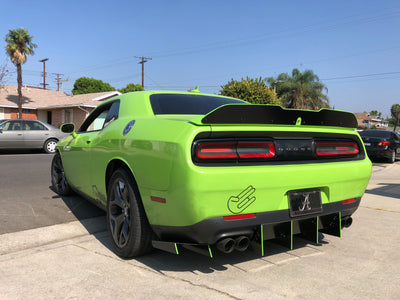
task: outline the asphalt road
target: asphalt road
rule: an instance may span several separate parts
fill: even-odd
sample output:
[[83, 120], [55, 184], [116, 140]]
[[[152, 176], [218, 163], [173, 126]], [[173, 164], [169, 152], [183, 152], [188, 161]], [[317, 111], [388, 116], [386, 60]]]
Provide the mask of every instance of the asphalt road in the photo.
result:
[[50, 168], [53, 155], [41, 153], [22, 152], [18, 153], [8, 152], [0, 152], [0, 234], [8, 233], [78, 220], [104, 215], [104, 212], [79, 196], [63, 197], [58, 196], [51, 188]]

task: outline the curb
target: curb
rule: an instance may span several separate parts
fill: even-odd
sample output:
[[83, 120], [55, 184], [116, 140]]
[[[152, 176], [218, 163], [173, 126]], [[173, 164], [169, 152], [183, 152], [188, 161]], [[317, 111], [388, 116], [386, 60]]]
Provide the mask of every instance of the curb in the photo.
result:
[[12, 233], [8, 233], [0, 235], [0, 255], [3, 255], [28, 249], [55, 243], [75, 238], [100, 232], [106, 231], [106, 221], [104, 216], [94, 218], [49, 226]]

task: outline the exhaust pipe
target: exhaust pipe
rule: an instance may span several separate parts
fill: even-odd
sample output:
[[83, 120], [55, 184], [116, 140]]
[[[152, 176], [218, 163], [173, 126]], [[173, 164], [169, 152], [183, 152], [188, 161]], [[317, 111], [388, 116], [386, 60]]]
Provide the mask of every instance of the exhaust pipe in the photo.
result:
[[242, 252], [246, 250], [249, 246], [250, 245], [250, 241], [248, 237], [246, 236], [240, 236], [235, 239], [235, 249]]
[[352, 224], [352, 219], [353, 218], [350, 217], [342, 219], [343, 228], [344, 227], [346, 227], [347, 228], [351, 226]]
[[231, 238], [227, 238], [220, 240], [217, 244], [217, 249], [224, 253], [230, 253], [234, 250], [235, 246], [235, 240]]

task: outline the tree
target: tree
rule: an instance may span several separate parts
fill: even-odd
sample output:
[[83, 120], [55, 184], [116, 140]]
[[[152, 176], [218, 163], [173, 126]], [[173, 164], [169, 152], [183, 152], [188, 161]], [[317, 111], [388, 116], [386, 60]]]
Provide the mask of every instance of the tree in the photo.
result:
[[16, 29], [10, 30], [9, 29], [9, 33], [6, 35], [5, 40], [7, 44], [6, 47], [6, 51], [12, 62], [17, 68], [18, 95], [18, 118], [22, 120], [22, 65], [27, 61], [27, 55], [33, 55], [35, 50], [32, 50], [38, 46], [32, 42], [34, 36], [30, 36], [27, 29], [23, 28]]
[[393, 106], [392, 104], [391, 110], [391, 114], [395, 121], [394, 124], [394, 130], [393, 128], [394, 132], [396, 130], [396, 126], [398, 125], [400, 117], [400, 104], [394, 104]]
[[129, 83], [126, 87], [119, 90], [122, 94], [130, 92], [140, 91], [144, 91], [143, 87], [139, 84]]
[[328, 90], [325, 85], [319, 81], [319, 77], [311, 70], [306, 70], [302, 73], [297, 69], [293, 69], [291, 76], [286, 73], [282, 73], [275, 78], [271, 77], [265, 79], [276, 91], [278, 97], [282, 99], [283, 105], [290, 108], [303, 109], [308, 109], [317, 110], [321, 108], [329, 108], [329, 101], [327, 95], [323, 93]]
[[226, 85], [221, 86], [222, 90], [220, 92], [221, 95], [238, 98], [247, 102], [257, 104], [275, 104], [280, 105], [280, 100], [273, 91], [269, 89], [264, 80], [260, 78], [253, 79], [248, 77], [239, 81], [233, 80], [229, 81]]
[[72, 90], [72, 94], [75, 95], [93, 93], [100, 92], [115, 91], [115, 88], [111, 86], [111, 85], [100, 80], [99, 80], [92, 78], [83, 77], [79, 78], [75, 81], [74, 86]]
[[376, 111], [378, 110], [374, 110], [369, 113], [370, 116], [374, 116], [380, 118], [381, 118], [382, 114], [383, 113]]

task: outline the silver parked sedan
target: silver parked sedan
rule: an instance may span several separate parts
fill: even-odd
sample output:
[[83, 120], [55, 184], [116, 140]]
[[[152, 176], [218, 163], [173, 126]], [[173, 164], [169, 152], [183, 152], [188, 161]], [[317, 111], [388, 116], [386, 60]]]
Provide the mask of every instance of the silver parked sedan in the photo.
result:
[[69, 134], [64, 134], [56, 127], [44, 122], [36, 120], [34, 120], [6, 119], [8, 120], [0, 120], [0, 149], [30, 149], [41, 148], [48, 153], [54, 153], [57, 142]]

